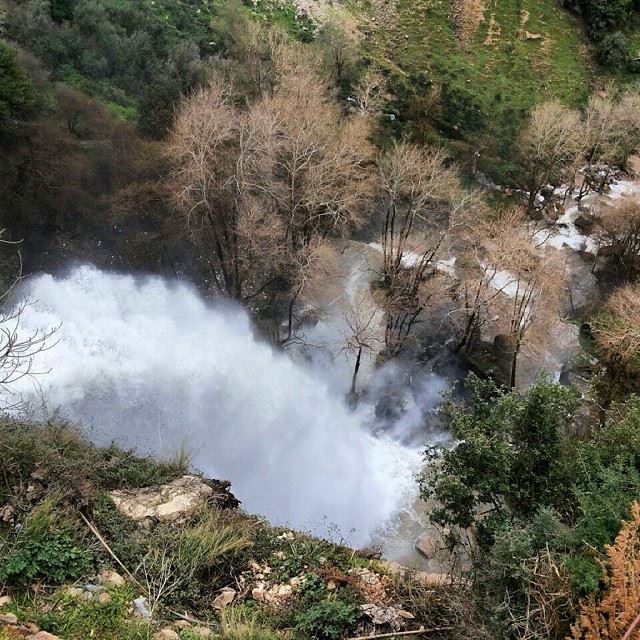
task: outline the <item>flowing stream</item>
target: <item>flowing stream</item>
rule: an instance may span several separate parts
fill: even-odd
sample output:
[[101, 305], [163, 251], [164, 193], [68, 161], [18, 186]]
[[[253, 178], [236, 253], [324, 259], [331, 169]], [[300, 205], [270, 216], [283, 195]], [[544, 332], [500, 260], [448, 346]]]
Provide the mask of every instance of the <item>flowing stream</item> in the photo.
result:
[[341, 536], [352, 545], [367, 544], [371, 536], [399, 513], [411, 508], [416, 496], [415, 474], [421, 466], [420, 448], [403, 444], [402, 429], [372, 431], [372, 406], [365, 403], [352, 413], [326, 378], [310, 367], [270, 347], [254, 335], [249, 319], [241, 309], [226, 305], [209, 306], [192, 287], [156, 277], [136, 277], [103, 272], [90, 266], [80, 266], [61, 278], [43, 274], [29, 279], [26, 292], [30, 303], [22, 315], [21, 330], [25, 335], [60, 325], [56, 346], [38, 356], [34, 369], [47, 374], [20, 381], [17, 391], [47, 416], [57, 411], [62, 416], [87, 427], [93, 440], [102, 444], [113, 440], [147, 453], [169, 455], [184, 447], [191, 453], [194, 466], [210, 477], [230, 479], [233, 490], [248, 511], [266, 515], [273, 522], [309, 530], [322, 535]]

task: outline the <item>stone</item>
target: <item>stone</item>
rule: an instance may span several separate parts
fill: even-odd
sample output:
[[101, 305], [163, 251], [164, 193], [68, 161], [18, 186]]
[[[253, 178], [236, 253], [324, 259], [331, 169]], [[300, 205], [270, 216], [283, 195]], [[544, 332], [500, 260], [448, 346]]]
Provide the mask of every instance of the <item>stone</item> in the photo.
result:
[[25, 640], [61, 640], [57, 635], [52, 634], [45, 631], [40, 631], [35, 634], [27, 636]]
[[2, 607], [8, 604], [10, 604], [14, 601], [10, 595], [3, 595], [5, 596], [0, 596], [0, 607]]
[[15, 625], [18, 623], [18, 619], [16, 615], [12, 613], [9, 613], [5, 614], [0, 614], [0, 623]]
[[538, 40], [542, 39], [542, 34], [533, 32], [525, 31], [525, 39], [528, 40]]
[[83, 589], [82, 588], [69, 586], [64, 591], [65, 594], [72, 597], [76, 598], [81, 597], [83, 593]]
[[110, 569], [102, 569], [98, 575], [98, 582], [103, 585], [110, 585], [116, 587], [120, 587], [125, 585], [126, 583], [125, 579], [119, 574], [115, 571]]
[[411, 613], [405, 610], [399, 609], [397, 611], [397, 615], [402, 618], [406, 620], [411, 620], [415, 619], [415, 616]]
[[172, 629], [167, 627], [162, 629], [153, 636], [153, 640], [180, 640], [180, 636], [176, 631]]
[[10, 505], [5, 505], [2, 507], [0, 507], [0, 521], [6, 523], [10, 523], [13, 521], [15, 514], [14, 508]]
[[103, 604], [107, 603], [111, 601], [111, 595], [107, 592], [102, 592], [98, 594], [98, 602], [102, 604]]
[[147, 620], [151, 620], [151, 613], [148, 607], [148, 601], [144, 596], [140, 596], [132, 601], [134, 611], [137, 616]]
[[186, 475], [166, 484], [134, 490], [116, 490], [109, 493], [116, 507], [121, 513], [136, 521], [143, 521], [149, 518], [165, 522], [179, 522], [187, 519], [213, 495], [213, 489], [201, 479], [192, 475]]
[[236, 590], [230, 587], [226, 587], [221, 589], [219, 593], [216, 597], [213, 602], [213, 607], [219, 611], [233, 602], [236, 596]]
[[210, 628], [202, 626], [193, 627], [191, 631], [196, 635], [202, 638], [208, 638], [213, 636], [213, 632]]

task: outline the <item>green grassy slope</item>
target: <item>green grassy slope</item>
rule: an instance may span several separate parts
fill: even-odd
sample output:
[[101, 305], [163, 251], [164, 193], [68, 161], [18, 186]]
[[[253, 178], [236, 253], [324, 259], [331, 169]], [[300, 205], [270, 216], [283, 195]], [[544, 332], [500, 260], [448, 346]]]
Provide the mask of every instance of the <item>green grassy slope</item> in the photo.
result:
[[[433, 122], [440, 136], [461, 140], [460, 147], [470, 155], [477, 150], [486, 158], [493, 156], [508, 159], [510, 145], [529, 110], [540, 101], [557, 98], [569, 105], [578, 107], [584, 104], [590, 91], [606, 82], [595, 64], [580, 20], [561, 7], [559, 0], [484, 0], [476, 5], [482, 12], [482, 21], [463, 38], [456, 27], [453, 15], [459, 3], [455, 0], [398, 0], [395, 12], [388, 12], [389, 4], [375, 4], [375, 0], [367, 9], [376, 17], [378, 27], [368, 39], [367, 46], [371, 57], [391, 71], [396, 95], [400, 94], [401, 111], [420, 114], [420, 109], [415, 108], [430, 86], [436, 85], [440, 90], [439, 111], [421, 114]], [[504, 161], [501, 168], [508, 173], [508, 162]], [[402, 96], [403, 92], [415, 94], [408, 98]]]

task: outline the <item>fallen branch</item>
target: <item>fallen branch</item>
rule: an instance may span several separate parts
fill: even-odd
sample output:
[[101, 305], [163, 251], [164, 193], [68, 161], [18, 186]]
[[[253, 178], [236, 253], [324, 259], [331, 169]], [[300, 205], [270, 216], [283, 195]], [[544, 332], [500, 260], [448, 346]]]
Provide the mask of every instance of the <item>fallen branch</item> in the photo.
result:
[[640, 623], [640, 615], [638, 615], [624, 635], [622, 639], [623, 640], [628, 640], [630, 639], [633, 632], [637, 627]]
[[88, 520], [84, 514], [80, 512], [80, 515], [90, 530], [109, 554], [124, 571], [127, 575], [147, 596], [149, 595], [146, 589], [135, 577], [116, 555], [92, 522]]
[[420, 627], [419, 629], [415, 630], [399, 632], [394, 632], [349, 638], [348, 640], [371, 640], [383, 638], [388, 638], [406, 636], [421, 635], [441, 631], [452, 630], [454, 626], [446, 626], [442, 627], [438, 627], [427, 629]]

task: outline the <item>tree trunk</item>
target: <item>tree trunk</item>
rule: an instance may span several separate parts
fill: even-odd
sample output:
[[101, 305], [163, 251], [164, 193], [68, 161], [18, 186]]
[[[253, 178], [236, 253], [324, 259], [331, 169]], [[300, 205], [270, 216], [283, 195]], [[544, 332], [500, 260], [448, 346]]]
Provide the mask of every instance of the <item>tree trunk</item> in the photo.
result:
[[516, 384], [517, 363], [520, 347], [519, 343], [517, 343], [514, 348], [512, 356], [511, 366], [510, 381], [510, 388], [515, 388]]
[[351, 388], [350, 393], [354, 397], [356, 393], [356, 383], [361, 363], [362, 347], [363, 346], [359, 346], [356, 359], [352, 380]]

